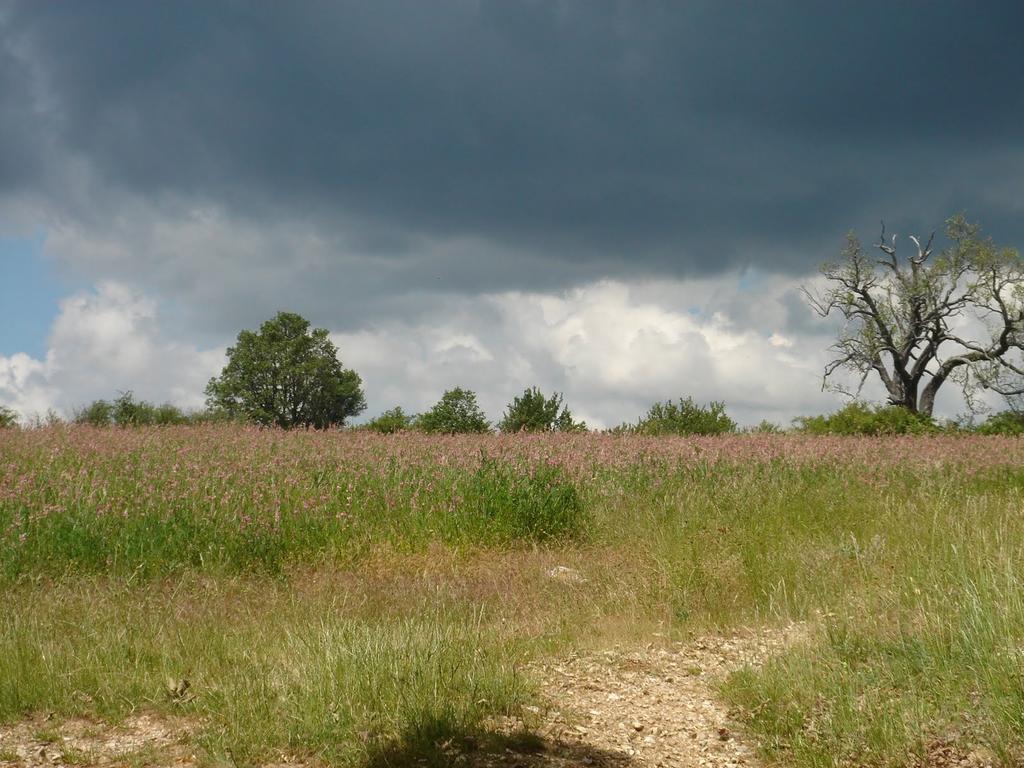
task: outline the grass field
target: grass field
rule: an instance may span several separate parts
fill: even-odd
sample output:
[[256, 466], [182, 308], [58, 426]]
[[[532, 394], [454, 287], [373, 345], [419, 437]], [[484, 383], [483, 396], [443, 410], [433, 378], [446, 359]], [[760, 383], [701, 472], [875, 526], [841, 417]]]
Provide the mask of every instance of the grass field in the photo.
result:
[[[935, 743], [987, 749], [1008, 765], [1024, 756], [1024, 442], [994, 437], [839, 438], [759, 435], [688, 439], [594, 435], [456, 437], [280, 432], [213, 426], [127, 430], [57, 427], [0, 434], [0, 722], [39, 712], [116, 719], [136, 711], [186, 715], [201, 723], [193, 736], [205, 762], [250, 765], [290, 758], [354, 766], [437, 760], [436, 744], [461, 739], [486, 744], [492, 718], [524, 713], [537, 696], [527, 661], [614, 642], [635, 643], [801, 620], [813, 626], [812, 641], [788, 649], [764, 668], [731, 675], [721, 692], [767, 759], [795, 765], [907, 765], [924, 760]], [[556, 564], [577, 569], [587, 580], [564, 584], [545, 575]], [[167, 681], [190, 680], [188, 695], [169, 695]]]

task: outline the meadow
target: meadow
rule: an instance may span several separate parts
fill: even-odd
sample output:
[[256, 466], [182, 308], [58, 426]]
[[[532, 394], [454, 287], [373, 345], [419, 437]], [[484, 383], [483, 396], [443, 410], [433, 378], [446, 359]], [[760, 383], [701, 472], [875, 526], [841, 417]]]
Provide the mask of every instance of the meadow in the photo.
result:
[[[1008, 766], [1024, 756], [1024, 514], [1024, 444], [1017, 438], [942, 435], [866, 438], [766, 434], [687, 438], [587, 434], [468, 436], [284, 431], [213, 425], [128, 429], [57, 426], [0, 434], [0, 723], [42, 713], [110, 719], [141, 711], [189, 718], [202, 763], [249, 765], [294, 760], [343, 766], [443, 762], [438, 743], [488, 748], [496, 717], [528, 717], [538, 692], [529, 661], [611, 644], [639, 644], [802, 621], [812, 628], [808, 641], [786, 649], [765, 667], [733, 673], [719, 692], [767, 761], [805, 766], [921, 764], [936, 743], [967, 752], [981, 748]], [[570, 584], [548, 577], [558, 564], [583, 575]], [[189, 692], [168, 692], [168, 681], [186, 680]]]

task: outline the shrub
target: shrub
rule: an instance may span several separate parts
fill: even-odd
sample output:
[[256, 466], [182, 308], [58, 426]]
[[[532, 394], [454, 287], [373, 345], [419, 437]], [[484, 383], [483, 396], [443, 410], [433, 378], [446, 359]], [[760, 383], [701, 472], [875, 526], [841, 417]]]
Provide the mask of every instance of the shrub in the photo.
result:
[[804, 433], [815, 435], [872, 435], [926, 434], [940, 431], [939, 427], [927, 416], [912, 412], [900, 406], [873, 406], [855, 400], [832, 414], [798, 418], [794, 420], [795, 426]]
[[103, 400], [95, 400], [83, 408], [76, 410], [73, 416], [73, 421], [78, 424], [82, 424], [101, 427], [110, 425], [114, 419], [112, 415], [113, 409], [110, 402]]
[[698, 406], [691, 397], [675, 402], [670, 401], [655, 403], [638, 423], [634, 429], [635, 433], [647, 435], [711, 435], [735, 432], [738, 425], [726, 414], [724, 403], [715, 401], [706, 406]]
[[155, 416], [153, 407], [144, 401], [139, 402], [135, 401], [132, 391], [125, 391], [117, 398], [112, 405], [111, 417], [118, 426], [139, 426], [152, 424]]
[[585, 534], [588, 519], [580, 492], [564, 468], [554, 465], [521, 466], [485, 458], [479, 467], [464, 483], [460, 513], [452, 522], [476, 540], [505, 542], [520, 541], [544, 541], [558, 539], [579, 538]]
[[106, 426], [115, 425], [123, 427], [139, 426], [188, 424], [193, 420], [178, 407], [168, 403], [157, 406], [145, 401], [137, 401], [131, 391], [125, 391], [115, 401], [96, 400], [76, 412], [73, 419], [75, 423], [96, 426]]
[[12, 410], [4, 406], [0, 405], [0, 429], [5, 428], [10, 428], [16, 426], [17, 422], [17, 414]]
[[149, 406], [152, 410], [152, 423], [158, 425], [179, 425], [191, 423], [191, 418], [175, 405], [167, 403], [157, 406]]
[[992, 415], [975, 430], [980, 434], [991, 435], [1003, 435], [1016, 436], [1024, 434], [1024, 413], [1007, 410]]
[[383, 434], [389, 434], [412, 429], [415, 423], [415, 416], [406, 413], [398, 406], [384, 412], [366, 423], [363, 428]]
[[744, 428], [742, 432], [750, 434], [780, 434], [784, 432], [782, 427], [774, 423], [767, 420], [763, 420], [755, 426]]
[[204, 424], [247, 424], [251, 423], [244, 413], [236, 412], [232, 412], [222, 409], [214, 407], [208, 407], [201, 410], [192, 412], [185, 416], [189, 424], [197, 425]]
[[564, 406], [561, 392], [546, 398], [537, 387], [532, 387], [525, 390], [521, 396], [516, 396], [508, 406], [505, 414], [498, 426], [502, 432], [577, 432], [586, 431], [586, 424], [574, 420], [567, 406]]

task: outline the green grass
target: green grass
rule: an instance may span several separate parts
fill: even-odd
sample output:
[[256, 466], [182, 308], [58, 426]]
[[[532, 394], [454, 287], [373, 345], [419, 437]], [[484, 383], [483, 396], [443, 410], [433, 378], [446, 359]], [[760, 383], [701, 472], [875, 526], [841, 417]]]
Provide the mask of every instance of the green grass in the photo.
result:
[[[428, 754], [442, 738], [483, 733], [482, 722], [488, 717], [516, 712], [532, 691], [519, 672], [525, 648], [489, 619], [487, 609], [474, 610], [451, 601], [437, 601], [418, 610], [393, 611], [385, 604], [348, 604], [351, 595], [313, 584], [298, 588], [279, 583], [243, 580], [238, 582], [180, 582], [131, 588], [102, 581], [20, 588], [7, 596], [10, 609], [0, 621], [0, 717], [10, 719], [31, 711], [90, 715], [116, 719], [137, 708], [194, 717], [204, 723], [198, 738], [210, 759], [247, 764], [266, 762], [279, 753], [343, 763], [363, 762], [399, 742]], [[189, 696], [179, 700], [168, 693], [167, 681], [189, 680]]]
[[763, 670], [736, 673], [723, 689], [730, 702], [742, 710], [747, 724], [772, 758], [804, 765], [905, 765], [923, 757], [931, 743], [951, 743], [964, 754], [980, 747], [991, 751], [1006, 765], [1016, 764], [1024, 752], [1024, 535], [1019, 518], [1021, 494], [992, 491], [970, 498], [945, 497], [906, 505], [883, 526], [887, 534], [868, 550], [853, 549], [851, 556], [865, 560], [866, 583], [833, 600], [817, 641], [785, 652]]

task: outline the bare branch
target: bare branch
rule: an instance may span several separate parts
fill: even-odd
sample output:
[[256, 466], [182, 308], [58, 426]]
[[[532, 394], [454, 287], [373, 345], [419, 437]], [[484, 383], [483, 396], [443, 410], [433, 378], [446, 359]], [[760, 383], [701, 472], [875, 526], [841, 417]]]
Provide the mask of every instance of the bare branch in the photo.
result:
[[[822, 269], [831, 286], [816, 296], [803, 289], [810, 305], [821, 317], [840, 312], [846, 323], [834, 348], [835, 356], [824, 369], [826, 382], [843, 370], [857, 373], [863, 387], [865, 377], [876, 374], [889, 392], [890, 402], [930, 414], [936, 393], [951, 376], [966, 387], [988, 386], [994, 391], [1013, 392], [1024, 388], [1024, 366], [1007, 361], [1009, 351], [1024, 349], [1024, 266], [1016, 252], [995, 250], [990, 241], [979, 239], [978, 228], [955, 216], [947, 224], [952, 246], [943, 251], [944, 258], [933, 263], [935, 231], [923, 244], [918, 236], [909, 236], [916, 252], [901, 257], [896, 248], [896, 235], [888, 234], [883, 220], [879, 240], [874, 245], [885, 257], [874, 262], [866, 258], [855, 236], [850, 234], [842, 263]], [[991, 327], [989, 339], [949, 330], [961, 326], [961, 317], [974, 317]], [[1022, 382], [1007, 382], [1007, 376], [1018, 376]]]

